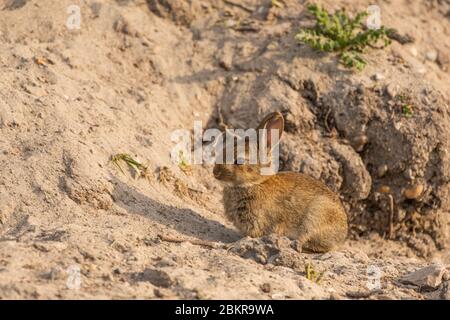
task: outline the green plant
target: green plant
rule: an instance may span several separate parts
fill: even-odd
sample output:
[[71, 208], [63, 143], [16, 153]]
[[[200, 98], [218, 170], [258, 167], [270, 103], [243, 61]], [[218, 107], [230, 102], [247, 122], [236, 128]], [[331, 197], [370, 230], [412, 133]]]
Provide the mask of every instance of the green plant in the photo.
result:
[[146, 176], [148, 167], [142, 164], [130, 156], [129, 154], [125, 153], [118, 153], [120, 154], [113, 155], [110, 160], [110, 162], [114, 164], [124, 175], [124, 171], [120, 165], [121, 160], [122, 161], [124, 162], [136, 172], [137, 176]]
[[361, 55], [366, 47], [374, 47], [378, 42], [383, 42], [383, 48], [391, 43], [389, 35], [396, 30], [386, 28], [382, 26], [378, 29], [369, 29], [365, 27], [363, 20], [368, 15], [367, 11], [359, 12], [354, 18], [350, 18], [344, 10], [339, 10], [331, 14], [316, 4], [310, 4], [307, 9], [315, 16], [316, 24], [313, 28], [303, 29], [296, 35], [296, 39], [301, 43], [306, 44], [318, 51], [327, 52], [339, 52], [339, 60], [346, 68], [354, 68], [361, 70], [365, 67], [367, 63]]
[[324, 273], [316, 271], [312, 263], [310, 262], [308, 262], [305, 266], [305, 276], [307, 279], [316, 283], [319, 284], [322, 278]]
[[413, 106], [410, 104], [406, 104], [402, 106], [402, 112], [405, 116], [406, 117], [412, 117], [414, 112], [413, 110]]
[[178, 154], [179, 158], [178, 165], [181, 170], [187, 174], [188, 174], [191, 172], [191, 168], [185, 156], [184, 157], [184, 153], [181, 149]]
[[412, 102], [411, 103], [411, 99], [409, 96], [402, 94], [400, 94], [395, 97], [395, 100], [399, 103], [401, 107], [401, 111], [404, 116], [408, 118], [412, 117], [414, 113], [414, 106]]

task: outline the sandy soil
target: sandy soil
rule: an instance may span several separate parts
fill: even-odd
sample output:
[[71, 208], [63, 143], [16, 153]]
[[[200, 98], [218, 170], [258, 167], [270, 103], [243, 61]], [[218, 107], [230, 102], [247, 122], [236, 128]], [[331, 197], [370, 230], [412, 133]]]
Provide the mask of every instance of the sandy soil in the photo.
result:
[[[450, 3], [446, 1], [380, 1], [383, 23], [414, 39], [413, 43], [394, 42], [388, 49], [370, 51], [368, 67], [361, 73], [352, 73], [337, 64], [334, 55], [319, 54], [295, 42], [294, 36], [299, 27], [312, 24], [302, 1], [282, 0], [280, 8], [267, 1], [162, 1], [158, 0], [76, 1], [82, 16], [80, 29], [67, 29], [68, 8], [74, 1], [0, 0], [0, 299], [121, 299], [126, 298], [171, 299], [449, 299], [449, 276], [443, 277], [433, 289], [401, 282], [402, 276], [436, 262], [450, 268], [449, 236], [450, 190], [450, 85]], [[281, 110], [287, 119], [287, 132], [281, 148], [284, 169], [305, 172], [325, 182], [343, 197], [351, 222], [351, 237], [341, 250], [324, 254], [298, 254], [284, 237], [243, 238], [222, 213], [221, 190], [208, 165], [192, 165], [187, 172], [171, 161], [171, 133], [178, 128], [192, 130], [194, 120], [201, 120], [205, 128], [226, 126], [244, 128], [254, 126], [268, 111]], [[149, 166], [147, 177], [136, 177], [131, 169], [123, 173], [108, 162], [111, 156], [125, 151]], [[401, 116], [393, 99], [401, 92], [414, 102], [415, 110], [411, 120]], [[331, 11], [343, 6], [352, 12], [366, 8], [371, 1], [322, 1]], [[377, 190], [388, 184], [395, 204], [395, 216], [390, 226], [386, 198]], [[405, 188], [419, 184], [426, 185], [422, 197], [410, 201], [403, 196]], [[306, 277], [307, 265], [321, 275], [321, 280]], [[355, 140], [363, 131], [370, 143], [362, 146]]]

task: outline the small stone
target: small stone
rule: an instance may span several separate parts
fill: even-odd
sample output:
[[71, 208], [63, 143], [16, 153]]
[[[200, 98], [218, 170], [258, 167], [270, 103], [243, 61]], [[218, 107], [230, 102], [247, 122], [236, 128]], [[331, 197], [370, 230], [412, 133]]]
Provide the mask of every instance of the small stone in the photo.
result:
[[445, 272], [442, 279], [444, 280], [442, 281], [449, 281], [450, 279], [450, 272]]
[[385, 89], [389, 97], [392, 98], [396, 97], [398, 93], [398, 85], [394, 84], [395, 83], [391, 83], [387, 85]]
[[384, 75], [380, 73], [375, 73], [372, 77], [373, 80], [378, 81], [385, 79]]
[[424, 190], [424, 185], [419, 183], [419, 184], [414, 185], [404, 190], [404, 196], [408, 199], [415, 199], [419, 198], [422, 194]]
[[391, 192], [391, 188], [390, 187], [386, 185], [382, 185], [381, 187], [380, 185], [379, 192], [382, 193], [389, 193]]
[[437, 60], [438, 54], [436, 50], [431, 50], [426, 53], [426, 59], [432, 62], [435, 62]]
[[410, 50], [411, 53], [415, 58], [418, 54], [418, 52], [416, 47], [411, 47]]
[[276, 293], [272, 294], [271, 298], [275, 300], [284, 300], [286, 298], [285, 294], [278, 292], [280, 293]]
[[397, 220], [399, 221], [403, 221], [406, 217], [406, 210], [399, 208], [397, 212]]
[[418, 64], [415, 69], [416, 72], [420, 74], [424, 74], [428, 71], [427, 70], [422, 64]]
[[445, 267], [440, 264], [434, 264], [427, 267], [423, 268], [411, 273], [404, 276], [400, 280], [402, 283], [415, 285], [425, 289], [437, 289], [442, 282], [444, 276], [447, 272]]
[[403, 173], [404, 177], [410, 180], [411, 180], [415, 177], [414, 176], [412, 169], [408, 168], [410, 169], [405, 170]]
[[361, 152], [364, 148], [368, 141], [368, 137], [366, 135], [362, 134], [357, 136], [353, 139], [353, 145], [354, 149], [358, 152]]
[[269, 283], [263, 283], [261, 286], [261, 290], [265, 293], [269, 293], [271, 291], [271, 287]]
[[377, 170], [377, 174], [379, 178], [383, 177], [387, 172], [388, 170], [388, 166], [384, 164], [385, 165], [380, 165]]

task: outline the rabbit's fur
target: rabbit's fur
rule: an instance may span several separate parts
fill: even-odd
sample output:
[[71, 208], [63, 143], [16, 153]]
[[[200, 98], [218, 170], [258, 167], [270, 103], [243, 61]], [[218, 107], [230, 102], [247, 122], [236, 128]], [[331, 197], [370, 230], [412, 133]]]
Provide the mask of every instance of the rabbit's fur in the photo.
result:
[[[321, 182], [301, 173], [293, 172], [282, 172], [272, 175], [261, 175], [260, 170], [264, 165], [247, 163], [241, 164], [216, 164], [214, 168], [214, 176], [225, 183], [223, 200], [226, 214], [239, 230], [251, 237], [258, 237], [274, 233], [286, 236], [297, 241], [297, 248], [312, 252], [327, 252], [345, 241], [348, 227], [347, 216], [338, 196], [329, 189]], [[268, 114], [257, 129], [267, 129], [267, 136], [271, 137], [269, 131], [277, 128], [280, 138], [284, 127], [284, 119], [279, 112]], [[269, 138], [267, 138], [268, 150], [274, 149]], [[249, 147], [245, 146], [247, 161]]]

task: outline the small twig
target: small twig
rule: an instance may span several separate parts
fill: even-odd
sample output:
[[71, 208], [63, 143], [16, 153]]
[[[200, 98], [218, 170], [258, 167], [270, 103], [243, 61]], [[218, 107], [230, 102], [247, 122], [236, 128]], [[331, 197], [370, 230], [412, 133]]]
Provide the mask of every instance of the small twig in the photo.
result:
[[392, 195], [390, 194], [388, 195], [389, 203], [389, 223], [388, 234], [388, 238], [391, 239], [393, 238], [393, 233], [394, 225], [393, 227], [394, 213], [394, 200]]
[[157, 237], [162, 241], [175, 243], [179, 243], [186, 242], [190, 243], [194, 245], [204, 246], [215, 249], [220, 247], [215, 243], [210, 242], [201, 240], [190, 239], [186, 239], [178, 238], [162, 235], [161, 234]]

